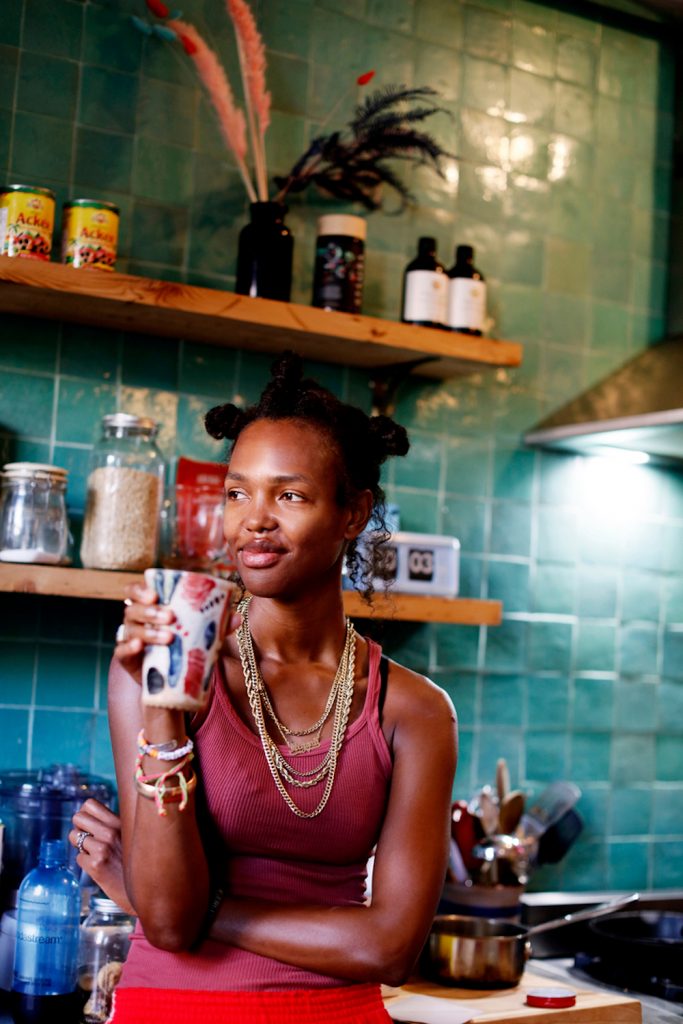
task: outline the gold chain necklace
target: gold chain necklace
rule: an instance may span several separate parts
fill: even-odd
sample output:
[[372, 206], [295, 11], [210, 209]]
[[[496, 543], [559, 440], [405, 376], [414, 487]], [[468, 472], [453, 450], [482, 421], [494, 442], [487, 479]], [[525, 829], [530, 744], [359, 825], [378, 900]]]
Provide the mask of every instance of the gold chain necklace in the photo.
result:
[[[278, 718], [272, 706], [265, 683], [257, 667], [255, 676], [256, 680], [255, 686], [260, 701], [293, 755], [310, 751], [320, 745], [320, 736], [323, 726], [330, 714], [347, 672], [350, 648], [354, 642], [354, 629], [347, 619], [345, 645], [322, 716], [312, 725], [304, 729], [291, 729]], [[312, 742], [303, 744], [293, 743], [290, 737], [310, 736], [314, 733], [318, 733]], [[251, 639], [248, 624], [248, 599], [244, 600], [241, 614], [246, 615], [248, 636], [247, 643], [251, 646]], [[301, 772], [292, 767], [291, 771], [298, 775], [310, 775], [314, 772]]]
[[[345, 674], [347, 658], [347, 647], [349, 642], [348, 627], [347, 623], [347, 633], [344, 650], [333, 681], [323, 713], [313, 725], [305, 729], [291, 729], [278, 718], [272, 706], [268, 692], [262, 677], [259, 672], [257, 683], [262, 704], [283, 739], [293, 754], [306, 752], [319, 746], [322, 729], [332, 710]], [[293, 743], [290, 737], [301, 737], [314, 735], [314, 739], [307, 743]]]
[[[334, 710], [332, 733], [328, 752], [317, 767], [308, 771], [298, 770], [285, 759], [267, 731], [263, 710], [263, 700], [264, 684], [257, 665], [248, 620], [248, 605], [251, 598], [246, 598], [238, 607], [243, 621], [237, 632], [236, 637], [250, 706], [269, 768], [277, 789], [291, 811], [300, 818], [312, 818], [320, 814], [328, 802], [334, 781], [339, 753], [343, 742], [350, 713], [353, 696], [355, 668], [356, 634], [352, 624], [347, 620], [346, 640], [335, 679], [339, 676], [336, 698], [333, 702]], [[305, 812], [298, 807], [285, 788], [283, 779], [298, 788], [307, 788], [319, 784], [325, 779], [325, 788], [317, 807], [312, 812]]]

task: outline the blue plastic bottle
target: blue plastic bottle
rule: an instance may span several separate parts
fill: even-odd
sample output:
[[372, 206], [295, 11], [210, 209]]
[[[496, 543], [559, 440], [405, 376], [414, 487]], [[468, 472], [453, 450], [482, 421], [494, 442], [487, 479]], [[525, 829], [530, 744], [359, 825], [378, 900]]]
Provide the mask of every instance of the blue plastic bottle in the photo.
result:
[[11, 1000], [12, 1011], [16, 1024], [70, 1024], [78, 1019], [78, 999], [76, 995], [77, 952], [79, 939], [80, 891], [76, 877], [67, 867], [67, 849], [63, 840], [42, 840], [38, 865], [23, 880], [18, 893], [17, 930]]

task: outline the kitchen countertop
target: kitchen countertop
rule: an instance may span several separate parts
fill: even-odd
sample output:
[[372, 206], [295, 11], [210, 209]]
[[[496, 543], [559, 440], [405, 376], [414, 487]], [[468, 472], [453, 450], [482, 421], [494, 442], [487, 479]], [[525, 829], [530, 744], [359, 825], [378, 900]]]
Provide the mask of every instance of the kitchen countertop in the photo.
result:
[[[573, 967], [573, 960], [569, 958], [545, 959], [533, 959], [529, 960], [529, 969], [536, 975], [542, 976], [568, 987], [574, 987], [604, 993], [608, 991], [622, 991], [592, 981]], [[680, 1024], [683, 1019], [683, 1004], [672, 1003], [652, 996], [626, 993], [641, 1002], [642, 1010], [642, 1024]], [[14, 1024], [6, 1008], [4, 999], [0, 1004], [0, 1024]], [[69, 1024], [69, 1022], [60, 1022], [60, 1024]]]
[[642, 1009], [642, 1024], [680, 1024], [683, 1019], [683, 1004], [675, 1003], [652, 996], [633, 992], [624, 993], [622, 989], [618, 989], [592, 980], [582, 972], [575, 969], [573, 965], [573, 958], [541, 959], [532, 959], [528, 962], [534, 973], [540, 975], [569, 987], [575, 986], [584, 989], [603, 993], [610, 991], [628, 995], [640, 1001]]
[[[509, 1020], [511, 1024], [519, 1024], [523, 1019], [532, 1020], [537, 1013], [545, 1020], [557, 1018], [558, 1024], [567, 1019], [600, 1021], [603, 1015], [599, 1005], [590, 1003], [586, 996], [612, 997], [613, 1002], [604, 1001], [604, 1018], [614, 1021], [634, 1020], [634, 1012], [640, 1003], [642, 1024], [683, 1024], [683, 1004], [675, 1003], [652, 996], [641, 994], [602, 984], [574, 968], [574, 961], [572, 957], [546, 959], [530, 958], [519, 990], [515, 988], [490, 990], [489, 994], [476, 990], [475, 1001], [468, 1003], [468, 989], [439, 985], [416, 976], [404, 989], [408, 993], [435, 997], [454, 998], [454, 1007], [477, 1006], [477, 1017], [483, 1020], [494, 1019], [499, 1024]], [[573, 989], [579, 994], [576, 1009], [537, 1011], [522, 1006], [524, 987], [547, 985]], [[624, 1007], [629, 1007], [630, 1012], [620, 1012], [615, 997], [625, 997]], [[391, 1015], [391, 1000], [386, 1006]], [[483, 998], [484, 994], [493, 996], [490, 1000]]]

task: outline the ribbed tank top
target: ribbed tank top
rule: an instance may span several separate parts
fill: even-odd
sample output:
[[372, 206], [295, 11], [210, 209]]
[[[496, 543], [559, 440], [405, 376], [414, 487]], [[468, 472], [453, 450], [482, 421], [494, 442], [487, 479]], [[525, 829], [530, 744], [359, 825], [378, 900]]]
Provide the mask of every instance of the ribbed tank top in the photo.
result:
[[[241, 720], [232, 704], [220, 669], [215, 672], [210, 708], [196, 735], [196, 757], [206, 805], [216, 833], [220, 865], [226, 891], [239, 897], [328, 906], [362, 905], [364, 898], [367, 861], [378, 839], [386, 807], [392, 767], [391, 756], [380, 726], [379, 712], [381, 648], [369, 639], [368, 686], [361, 715], [349, 726], [339, 757], [331, 797], [319, 817], [301, 820], [287, 806], [275, 787], [260, 741]], [[147, 942], [138, 923], [120, 982], [121, 986], [206, 990], [247, 991], [335, 987], [348, 982], [301, 969], [207, 939], [197, 951], [175, 954], [154, 948]], [[303, 811], [316, 808], [323, 785], [304, 789], [287, 788]], [[297, 769], [315, 768], [330, 745], [328, 741], [310, 753], [296, 756]]]

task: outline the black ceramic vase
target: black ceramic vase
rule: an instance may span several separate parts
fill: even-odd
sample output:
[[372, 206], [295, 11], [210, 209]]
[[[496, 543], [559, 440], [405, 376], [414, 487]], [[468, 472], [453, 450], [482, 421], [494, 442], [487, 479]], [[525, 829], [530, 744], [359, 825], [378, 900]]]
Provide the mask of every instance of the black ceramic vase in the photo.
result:
[[251, 221], [240, 232], [238, 250], [236, 292], [240, 294], [284, 301], [289, 301], [291, 292], [293, 246], [294, 240], [284, 221], [288, 208], [281, 203], [261, 201], [250, 204]]

